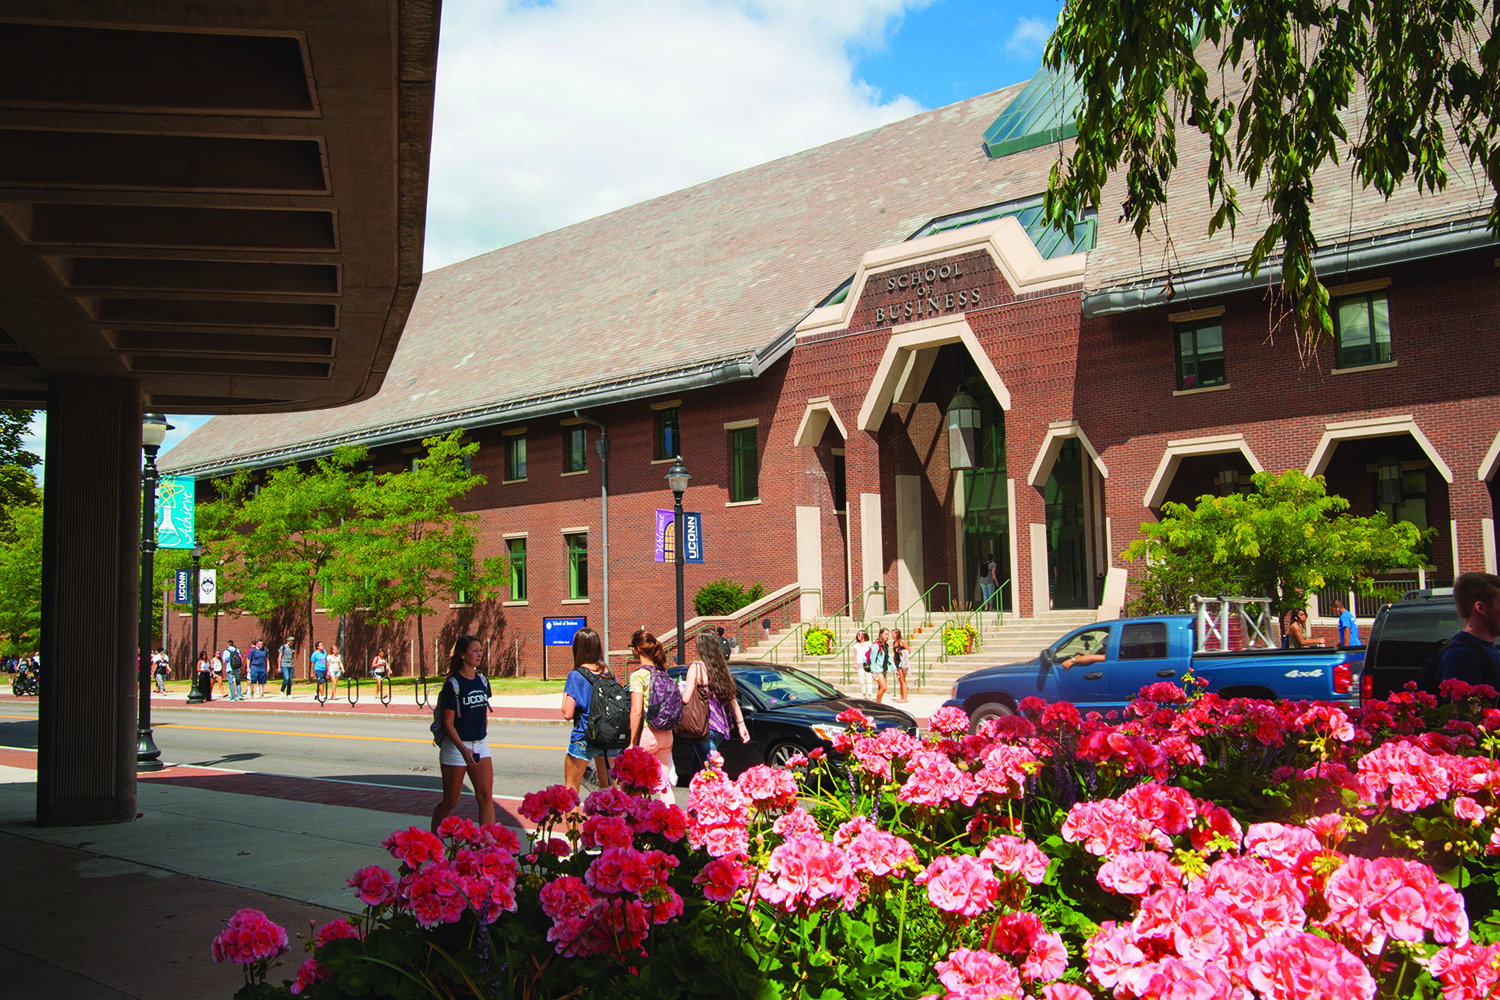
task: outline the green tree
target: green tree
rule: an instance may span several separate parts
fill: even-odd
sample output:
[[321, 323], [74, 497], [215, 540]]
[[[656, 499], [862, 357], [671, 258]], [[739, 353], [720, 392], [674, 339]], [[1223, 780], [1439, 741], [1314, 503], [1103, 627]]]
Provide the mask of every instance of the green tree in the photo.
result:
[[43, 515], [40, 502], [14, 508], [9, 513], [9, 535], [0, 545], [0, 655], [28, 654], [38, 647], [41, 613], [41, 579]]
[[29, 409], [0, 409], [0, 537], [7, 536], [13, 512], [22, 507], [40, 505], [41, 494], [33, 469], [41, 463], [40, 457], [25, 448], [24, 437], [36, 412]]
[[357, 501], [364, 478], [356, 468], [368, 455], [364, 448], [344, 448], [305, 467], [290, 465], [270, 471], [259, 485], [246, 469], [219, 484], [222, 499], [196, 507], [200, 536], [211, 554], [205, 568], [215, 564], [220, 571], [221, 604], [265, 618], [287, 607], [303, 606], [306, 612], [308, 649], [314, 644], [313, 612], [322, 584], [340, 572], [334, 563], [352, 549], [363, 524]]
[[1317, 245], [1312, 222], [1316, 172], [1347, 159], [1354, 178], [1388, 198], [1405, 182], [1418, 192], [1443, 191], [1456, 158], [1468, 159], [1476, 182], [1490, 188], [1489, 228], [1500, 233], [1500, 38], [1491, 31], [1496, 8], [1463, 0], [1377, 5], [1365, 0], [1237, 0], [1215, 4], [1182, 0], [1128, 4], [1107, 0], [1069, 0], [1043, 58], [1053, 71], [1074, 73], [1082, 89], [1076, 149], [1052, 173], [1047, 198], [1049, 216], [1061, 222], [1099, 205], [1104, 182], [1124, 165], [1126, 197], [1118, 211], [1141, 236], [1167, 201], [1168, 182], [1178, 163], [1178, 129], [1196, 129], [1207, 141], [1207, 193], [1212, 211], [1208, 233], [1236, 225], [1241, 213], [1239, 178], [1259, 190], [1261, 206], [1250, 210], [1252, 218], [1265, 217], [1265, 227], [1244, 266], [1251, 276], [1279, 249], [1283, 291], [1295, 305], [1303, 346], [1332, 331], [1327, 292], [1318, 280], [1313, 258]]
[[1143, 564], [1144, 597], [1164, 605], [1151, 611], [1183, 611], [1193, 594], [1268, 597], [1277, 616], [1305, 606], [1307, 593], [1331, 586], [1372, 594], [1380, 591], [1372, 576], [1388, 568], [1420, 566], [1426, 561], [1424, 532], [1407, 522], [1390, 523], [1382, 512], [1369, 517], [1349, 515], [1347, 499], [1327, 493], [1324, 479], [1289, 470], [1278, 475], [1264, 471], [1253, 476], [1254, 493], [1200, 497], [1196, 507], [1173, 503], [1163, 504], [1161, 521], [1142, 523], [1141, 536], [1121, 556]]
[[344, 613], [364, 608], [368, 620], [378, 624], [398, 624], [415, 616], [419, 672], [426, 673], [423, 619], [462, 590], [469, 601], [494, 596], [509, 578], [503, 557], [492, 557], [474, 565], [477, 515], [459, 512], [453, 503], [487, 480], [469, 470], [470, 460], [479, 448], [477, 443], [463, 444], [461, 430], [422, 441], [426, 451], [412, 468], [367, 479], [360, 485], [356, 502], [365, 523], [361, 530], [345, 535], [346, 553], [331, 569], [329, 610]]

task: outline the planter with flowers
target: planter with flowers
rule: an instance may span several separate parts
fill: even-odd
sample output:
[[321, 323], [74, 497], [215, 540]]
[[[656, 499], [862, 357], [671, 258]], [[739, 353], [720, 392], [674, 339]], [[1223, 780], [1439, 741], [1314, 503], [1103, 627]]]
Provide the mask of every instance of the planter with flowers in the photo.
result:
[[835, 635], [833, 631], [825, 626], [819, 625], [810, 625], [804, 630], [803, 647], [805, 655], [817, 657], [830, 655], [834, 651]]
[[944, 651], [947, 656], [965, 655], [973, 652], [978, 633], [974, 627], [966, 624], [951, 623], [944, 626], [942, 636]]
[[1476, 999], [1500, 993], [1496, 874], [1500, 712], [1486, 706], [1494, 691], [1445, 681], [1448, 704], [1409, 691], [1363, 706], [1273, 703], [1154, 684], [1113, 720], [1031, 698], [970, 736], [964, 712], [946, 707], [933, 713], [925, 740], [892, 728], [877, 733], [856, 709], [843, 714], [837, 762], [814, 752], [783, 770], [756, 766], [732, 781], [716, 763], [694, 777], [686, 811], [660, 801], [661, 772], [650, 754], [627, 750], [614, 769], [619, 785], [579, 800], [560, 785], [527, 796], [521, 811], [537, 828], [524, 847], [506, 828], [449, 820], [438, 832], [400, 830], [385, 842], [400, 869], [366, 868], [349, 880], [366, 910], [317, 931], [293, 982], [265, 983], [286, 936], [245, 910], [213, 945], [215, 958], [245, 964], [248, 982], [240, 997], [302, 995], [310, 997], [711, 998], [1133, 1000], [1208, 997], [1266, 1000]]

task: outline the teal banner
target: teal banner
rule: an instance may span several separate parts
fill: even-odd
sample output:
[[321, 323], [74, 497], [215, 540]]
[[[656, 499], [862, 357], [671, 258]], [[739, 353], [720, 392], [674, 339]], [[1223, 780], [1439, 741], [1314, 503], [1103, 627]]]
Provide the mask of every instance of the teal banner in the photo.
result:
[[162, 476], [157, 489], [156, 530], [158, 547], [166, 549], [191, 549], [194, 544], [195, 531], [194, 518], [194, 497], [195, 481], [193, 477], [173, 476]]

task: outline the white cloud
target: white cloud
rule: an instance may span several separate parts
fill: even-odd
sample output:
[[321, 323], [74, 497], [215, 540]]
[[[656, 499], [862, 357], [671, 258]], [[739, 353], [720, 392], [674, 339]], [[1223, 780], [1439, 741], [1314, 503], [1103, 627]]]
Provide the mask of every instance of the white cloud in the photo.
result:
[[1056, 27], [1056, 23], [1037, 18], [1023, 17], [1017, 18], [1017, 24], [1006, 44], [1006, 50], [1013, 54], [1039, 54]]
[[445, 4], [438, 73], [425, 268], [433, 268], [689, 185], [914, 114], [923, 109], [908, 97], [880, 94], [854, 76], [852, 50], [879, 46], [902, 13], [928, 0], [616, 0], [560, 0], [552, 4], [474, 2]]

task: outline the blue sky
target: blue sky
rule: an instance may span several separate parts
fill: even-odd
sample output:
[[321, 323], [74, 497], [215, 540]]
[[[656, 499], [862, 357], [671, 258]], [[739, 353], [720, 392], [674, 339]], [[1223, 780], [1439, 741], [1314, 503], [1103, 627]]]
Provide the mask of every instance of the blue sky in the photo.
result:
[[[425, 255], [427, 270], [756, 164], [1030, 78], [1038, 68], [1042, 47], [1063, 5], [1057, 0], [1028, 3], [969, 0], [446, 0], [443, 11]], [[174, 415], [164, 452], [208, 418]], [[39, 417], [31, 438], [39, 454], [45, 429]]]

